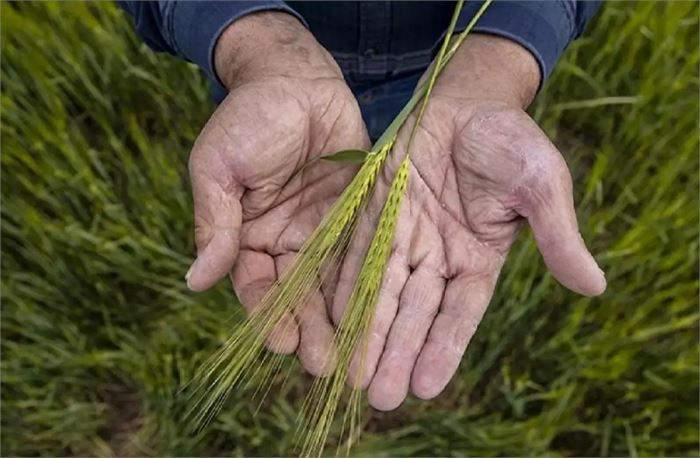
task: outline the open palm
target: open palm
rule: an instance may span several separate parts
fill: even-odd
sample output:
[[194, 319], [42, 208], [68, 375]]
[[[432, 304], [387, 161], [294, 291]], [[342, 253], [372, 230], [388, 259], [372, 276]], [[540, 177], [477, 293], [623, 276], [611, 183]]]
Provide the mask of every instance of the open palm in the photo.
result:
[[[194, 195], [197, 259], [188, 273], [188, 285], [194, 290], [204, 290], [230, 272], [235, 291], [246, 309], [252, 310], [296, 253], [351, 178], [353, 169], [322, 162], [298, 172], [304, 164], [324, 155], [344, 149], [366, 147], [368, 140], [357, 104], [341, 77], [343, 76], [308, 79], [285, 76], [263, 78], [235, 87], [211, 118], [197, 140], [190, 157], [190, 173]], [[328, 369], [326, 358], [332, 356], [332, 330], [323, 296], [318, 292], [296, 317], [286, 315], [267, 340], [274, 351], [290, 354], [298, 348], [301, 362], [310, 373], [319, 374]]]
[[[492, 100], [464, 99], [442, 96], [435, 92], [411, 148], [411, 168], [407, 196], [401, 209], [393, 249], [385, 275], [369, 340], [361, 377], [357, 380], [358, 358], [351, 365], [350, 381], [369, 388], [369, 400], [374, 407], [383, 410], [395, 409], [411, 391], [420, 398], [432, 398], [441, 392], [453, 374], [488, 305], [506, 254], [525, 220], [531, 225], [540, 251], [551, 272], [564, 285], [581, 294], [596, 295], [605, 289], [605, 278], [579, 236], [573, 203], [570, 174], [561, 155], [523, 110]], [[334, 320], [340, 319], [363, 254], [372, 225], [367, 220], [347, 257], [339, 280], [334, 307]], [[382, 189], [386, 190], [403, 156], [413, 119], [409, 119], [399, 138], [383, 177]], [[377, 203], [374, 214], [382, 206]], [[380, 189], [377, 202], [383, 197]]]

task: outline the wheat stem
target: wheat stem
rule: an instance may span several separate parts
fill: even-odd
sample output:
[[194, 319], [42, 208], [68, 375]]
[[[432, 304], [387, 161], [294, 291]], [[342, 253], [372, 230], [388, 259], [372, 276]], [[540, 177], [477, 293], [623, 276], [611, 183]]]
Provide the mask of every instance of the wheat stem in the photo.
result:
[[[413, 95], [389, 126], [375, 143], [372, 150], [376, 151], [396, 136], [398, 132], [417, 105], [424, 97], [427, 90], [427, 84], [423, 84], [416, 89]], [[486, 10], [491, 5], [492, 0], [485, 0], [481, 7], [477, 11], [465, 29], [457, 35], [456, 39], [445, 54], [441, 62], [437, 67], [438, 74], [451, 59]], [[454, 10], [461, 9], [461, 5], [457, 5]], [[445, 33], [446, 38], [452, 35]]]

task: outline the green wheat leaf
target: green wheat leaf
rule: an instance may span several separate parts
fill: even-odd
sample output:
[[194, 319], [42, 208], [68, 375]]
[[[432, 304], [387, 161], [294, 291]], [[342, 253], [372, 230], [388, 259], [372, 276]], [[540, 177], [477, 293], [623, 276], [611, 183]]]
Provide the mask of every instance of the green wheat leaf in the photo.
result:
[[368, 151], [357, 149], [352, 149], [350, 150], [343, 150], [327, 156], [322, 157], [323, 160], [326, 160], [343, 163], [349, 163], [358, 164], [362, 163], [366, 160], [367, 156], [372, 154]]

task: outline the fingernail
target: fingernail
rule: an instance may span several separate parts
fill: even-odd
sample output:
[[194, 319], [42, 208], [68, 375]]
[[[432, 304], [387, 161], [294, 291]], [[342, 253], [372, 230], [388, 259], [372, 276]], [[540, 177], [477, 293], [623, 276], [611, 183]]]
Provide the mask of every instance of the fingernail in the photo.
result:
[[186, 273], [184, 278], [185, 278], [187, 286], [191, 289], [191, 286], [189, 281], [191, 274], [193, 271], [196, 264], [196, 260], [195, 260]]

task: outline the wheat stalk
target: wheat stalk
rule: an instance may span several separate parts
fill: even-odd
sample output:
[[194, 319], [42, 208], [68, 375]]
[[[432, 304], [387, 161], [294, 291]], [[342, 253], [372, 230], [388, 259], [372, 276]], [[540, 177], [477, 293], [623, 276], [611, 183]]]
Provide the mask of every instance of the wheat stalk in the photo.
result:
[[[460, 0], [456, 7], [441, 47], [435, 60], [428, 83], [424, 87], [421, 106], [411, 130], [404, 157], [392, 181], [387, 199], [380, 214], [377, 228], [366, 254], [334, 339], [338, 355], [339, 366], [329, 378], [315, 380], [301, 412], [308, 419], [309, 431], [302, 445], [302, 456], [316, 456], [321, 454], [340, 400], [348, 376], [349, 364], [354, 354], [359, 351], [358, 368], [353, 386], [357, 386], [362, 378], [370, 328], [384, 275], [389, 258], [401, 207], [408, 185], [412, 144], [428, 103], [437, 77], [444, 66], [450, 40], [463, 4]], [[341, 434], [347, 425], [348, 429], [346, 449], [348, 453], [353, 440], [359, 436], [360, 411], [361, 397], [359, 388], [354, 388], [344, 415]], [[478, 18], [478, 14], [452, 48], [451, 57]]]
[[[337, 353], [337, 365], [330, 375], [315, 380], [301, 408], [298, 432], [303, 456], [320, 456], [339, 406], [348, 375], [348, 366], [355, 352], [360, 350], [359, 378], [363, 367], [368, 334], [392, 245], [400, 208], [408, 186], [411, 147], [437, 77], [491, 2], [486, 0], [464, 31], [449, 45], [463, 2], [459, 0], [435, 61], [429, 81], [418, 88], [407, 104], [364, 158], [362, 167], [299, 252], [294, 261], [270, 289], [252, 314], [202, 367], [188, 387], [190, 407], [186, 415], [192, 429], [202, 428], [219, 412], [232, 389], [261, 380], [256, 392], [265, 395], [282, 364], [283, 356], [264, 351], [265, 340], [285, 314], [296, 312], [320, 286], [342, 259], [355, 232], [359, 218], [373, 194], [378, 175], [394, 145], [397, 134], [419, 102], [423, 101], [411, 131], [405, 155], [392, 182], [375, 231], [341, 320], [334, 335], [334, 342]], [[354, 389], [343, 417], [341, 440], [347, 426], [347, 452], [359, 432], [361, 395], [359, 389]]]

